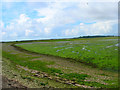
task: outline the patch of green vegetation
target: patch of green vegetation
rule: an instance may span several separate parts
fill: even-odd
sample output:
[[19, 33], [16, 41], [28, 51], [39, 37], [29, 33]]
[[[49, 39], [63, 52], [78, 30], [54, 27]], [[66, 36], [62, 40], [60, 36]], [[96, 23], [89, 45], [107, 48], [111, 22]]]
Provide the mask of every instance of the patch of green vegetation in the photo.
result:
[[107, 76], [109, 76], [103, 73], [97, 75]]
[[80, 84], [89, 86], [94, 87], [107, 88], [117, 88], [114, 86], [115, 87], [108, 85], [106, 85], [96, 82], [85, 81], [87, 82], [82, 81], [84, 82], [80, 82]]
[[[50, 61], [50, 63], [37, 60], [33, 61], [31, 61], [29, 60], [33, 58], [28, 57], [30, 58], [26, 57], [20, 57], [17, 55], [9, 54], [8, 52], [4, 52], [3, 50], [3, 57], [5, 57], [9, 59], [14, 63], [22, 66], [27, 67], [31, 69], [32, 69], [45, 72], [49, 73], [53, 75], [55, 75], [55, 73], [59, 73], [60, 75], [64, 73], [61, 71], [61, 70], [53, 68], [49, 68], [45, 65], [47, 65], [53, 64], [53, 62], [51, 63]], [[75, 73], [72, 73], [68, 74], [64, 74], [64, 76], [60, 76], [68, 79], [71, 79], [73, 77], [77, 78], [78, 77], [82, 79], [82, 78], [86, 76], [87, 75], [82, 75], [84, 76]]]
[[42, 82], [39, 84], [45, 86], [46, 84]]
[[[63, 73], [61, 70], [53, 68], [48, 68], [46, 65], [50, 64], [46, 62], [39, 61], [35, 60], [37, 61], [30, 61], [30, 56], [29, 58], [27, 57], [20, 57], [17, 55], [9, 54], [8, 52], [4, 52], [3, 50], [3, 57], [8, 58], [10, 59], [13, 64], [17, 64], [22, 66], [27, 67], [30, 69], [32, 69], [40, 71], [46, 72], [53, 75], [56, 75], [56, 73], [60, 74], [58, 76], [62, 78], [68, 79], [69, 80], [73, 80], [80, 84], [86, 85], [85, 81], [84, 81], [86, 77], [91, 77], [89, 75], [85, 74], [71, 73]], [[31, 77], [27, 76], [22, 76], [23, 79], [28, 79], [26, 80], [32, 81], [33, 79]]]
[[118, 86], [118, 80], [103, 80], [104, 82], [109, 84], [110, 87], [114, 87]]
[[106, 85], [98, 83], [99, 82], [93, 82], [88, 81], [84, 82], [79, 82], [83, 85], [87, 85], [93, 87], [106, 87]]
[[[49, 80], [46, 78], [44, 78], [34, 77], [32, 73], [29, 72], [24, 70], [25, 69], [22, 69], [18, 68], [20, 69], [16, 68], [16, 67], [15, 63], [11, 62], [11, 60], [3, 58], [2, 57], [3, 61], [3, 65], [2, 72], [3, 70], [3, 75], [12, 80], [13, 79], [14, 80], [18, 79], [16, 80], [20, 80], [18, 81], [21, 82], [22, 85], [24, 85], [29, 88], [38, 88], [47, 87], [48, 89], [50, 85], [50, 87], [59, 88], [76, 88], [76, 86], [64, 84], [59, 82], [57, 82], [53, 80]], [[15, 75], [17, 76], [14, 76]], [[45, 83], [45, 86], [44, 85]]]
[[[68, 79], [68, 80], [72, 80], [82, 85], [87, 85], [88, 86], [95, 87], [108, 88], [117, 88], [117, 87], [114, 83], [114, 85], [109, 84], [111, 85], [105, 85], [97, 82], [89, 81], [84, 81], [86, 77], [89, 78], [87, 77], [92, 77], [86, 74], [70, 73], [69, 74], [65, 74], [59, 75], [60, 77]], [[113, 81], [112, 82], [113, 84]]]
[[30, 82], [32, 79], [32, 78], [27, 76], [22, 76], [23, 79], [28, 79]]
[[38, 53], [51, 55], [56, 56], [57, 56], [65, 58], [69, 58], [74, 59], [74, 61], [82, 62], [86, 64], [90, 65], [94, 67], [97, 67], [101, 69], [112, 71], [118, 71], [118, 42], [116, 37], [109, 37], [104, 38], [98, 38], [76, 39], [74, 41], [74, 39], [70, 41], [66, 40], [65, 42], [65, 40], [57, 42], [52, 42], [48, 41], [51, 43], [40, 43], [24, 44], [17, 44], [15, 45], [29, 51]]
[[91, 77], [89, 75], [85, 74], [72, 73], [68, 73], [70, 74], [66, 74], [60, 75], [60, 77], [65, 78], [71, 80], [78, 81], [76, 82], [81, 82], [81, 81], [85, 80], [86, 77]]
[[[26, 80], [32, 81], [35, 79], [29, 76], [22, 76], [23, 79], [28, 79]], [[45, 86], [49, 83], [48, 82], [44, 83], [45, 82], [40, 82], [39, 85], [41, 85]]]
[[41, 71], [53, 74], [55, 73], [59, 73], [57, 72], [61, 73], [61, 71], [57, 69], [53, 68], [49, 68], [45, 65], [49, 65], [54, 64], [53, 60], [52, 62], [44, 62], [39, 60], [31, 61], [30, 60], [34, 58], [32, 57], [19, 57], [18, 55], [14, 55], [7, 52], [2, 51], [3, 55], [3, 57], [10, 59], [13, 63], [26, 67], [29, 67], [27, 68]]

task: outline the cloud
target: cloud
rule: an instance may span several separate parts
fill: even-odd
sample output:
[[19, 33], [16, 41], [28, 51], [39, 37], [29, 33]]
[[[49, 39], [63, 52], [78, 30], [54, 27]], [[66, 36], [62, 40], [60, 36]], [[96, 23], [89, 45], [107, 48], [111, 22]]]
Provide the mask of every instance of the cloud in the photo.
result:
[[31, 32], [32, 33], [35, 31], [30, 30], [25, 30], [25, 36], [29, 36]]
[[83, 26], [84, 24], [85, 23], [80, 23], [80, 26]]
[[2, 32], [2, 35], [5, 35], [6, 33], [7, 32]]
[[93, 24], [88, 24], [80, 23], [80, 24], [76, 26], [71, 29], [66, 29], [68, 30], [63, 31], [63, 34], [66, 36], [73, 36], [77, 35], [75, 36], [86, 35], [105, 35], [109, 33], [109, 34], [112, 33], [113, 33], [114, 27], [113, 26], [117, 24], [117, 20], [111, 20], [109, 21], [101, 22], [97, 22]]
[[62, 25], [73, 22], [73, 18], [72, 20], [70, 16], [69, 18], [69, 15], [66, 15], [66, 11], [63, 9], [69, 7], [69, 5], [73, 4], [72, 3], [68, 4], [64, 3], [59, 3], [55, 2], [53, 3], [49, 3], [47, 7], [45, 8], [36, 9], [36, 10], [39, 14], [37, 15], [42, 16], [46, 16], [43, 18], [41, 18], [37, 20], [37, 21], [41, 22], [45, 24], [49, 24], [47, 25], [52, 26], [50, 25], [55, 26], [53, 25], [57, 26]]
[[60, 2], [56, 2], [52, 3], [49, 3], [47, 7], [45, 8], [36, 9], [36, 10], [39, 14], [39, 16], [45, 16], [45, 18], [41, 18], [36, 21], [38, 21], [51, 26], [51, 24], [55, 26], [60, 26], [70, 23], [74, 23], [79, 20], [79, 21], [84, 22], [95, 22], [111, 20], [117, 19], [118, 12], [117, 9], [117, 3], [107, 2], [109, 3], [94, 3], [96, 2], [91, 3], [81, 2], [78, 3], [74, 2], [70, 3]]
[[25, 14], [21, 14], [18, 21], [18, 24], [22, 24], [26, 23], [29, 19], [30, 18], [25, 15]]
[[74, 36], [78, 35], [79, 31], [78, 29], [74, 29], [70, 30], [68, 29], [63, 32], [65, 35], [66, 36]]
[[84, 28], [86, 30], [86, 34], [89, 35], [97, 35], [102, 34], [102, 35], [110, 33], [113, 33], [110, 31], [114, 29], [113, 25], [117, 24], [117, 21], [113, 20], [109, 20], [111, 21], [98, 22], [91, 25], [85, 25]]
[[0, 22], [0, 29], [3, 29], [4, 28], [4, 24], [1, 20]]
[[[21, 37], [26, 38], [24, 37], [29, 38], [33, 37], [34, 39], [34, 35], [36, 38], [36, 36], [40, 36], [45, 37], [43, 36], [47, 35], [51, 33], [51, 27], [53, 26], [46, 25], [43, 23], [39, 22], [35, 19], [32, 19], [25, 14], [20, 14], [19, 18], [17, 19], [15, 19], [3, 29], [3, 32], [7, 34], [7, 38], [4, 34], [3, 37], [3, 39], [10, 39], [14, 37], [16, 39], [23, 38]], [[1, 27], [3, 27], [3, 23], [1, 23]]]
[[44, 30], [46, 34], [49, 34], [51, 31], [51, 29], [49, 28], [45, 28]]
[[10, 37], [17, 37], [17, 33], [16, 32], [12, 32], [14, 33], [10, 34]]
[[[37, 5], [37, 3], [30, 3], [26, 2], [28, 3], [20, 3], [22, 5], [19, 6], [18, 7], [19, 3], [15, 6], [14, 5], [16, 4], [10, 4], [11, 10], [18, 14], [12, 14], [12, 20], [11, 17], [9, 14], [10, 12], [4, 10], [4, 18], [11, 18], [9, 19], [4, 20], [6, 21], [0, 22], [0, 27], [4, 29], [3, 30], [2, 32], [5, 32], [4, 38], [9, 39], [13, 38], [13, 37], [17, 39], [22, 38], [32, 38], [39, 37], [37, 38], [55, 37], [59, 38], [59, 36], [63, 37], [68, 36], [73, 37], [83, 35], [89, 35], [104, 34], [108, 34], [113, 33], [114, 25], [117, 25], [117, 3], [113, 3], [109, 2], [105, 3], [89, 2], [90, 3], [82, 2], [46, 2], [38, 3], [41, 5]], [[22, 6], [23, 5], [22, 9], [18, 9]], [[33, 13], [32, 14], [32, 15], [29, 14]], [[19, 11], [19, 15], [18, 13]]]
[[120, 0], [5, 0], [2, 2], [118, 2]]

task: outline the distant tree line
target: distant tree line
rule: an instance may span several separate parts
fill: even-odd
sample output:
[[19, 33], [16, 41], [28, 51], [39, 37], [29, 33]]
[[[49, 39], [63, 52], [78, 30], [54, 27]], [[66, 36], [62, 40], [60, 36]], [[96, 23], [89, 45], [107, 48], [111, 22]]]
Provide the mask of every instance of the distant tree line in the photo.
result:
[[77, 38], [91, 38], [104, 37], [114, 37], [114, 35], [106, 35], [108, 36], [100, 35], [95, 35], [93, 36], [86, 36], [74, 37]]
[[87, 38], [91, 38], [104, 37], [116, 37], [113, 35], [105, 35], [107, 36], [101, 35], [88, 36], [90, 35], [87, 36], [83, 36], [71, 38], [67, 38], [59, 39], [50, 39], [38, 40], [27, 40], [15, 41], [2, 41], [2, 43], [4, 43], [9, 42], [7, 43], [16, 42], [33, 42], [37, 41], [37, 42], [41, 41], [45, 41], [56, 40], [62, 40], [60, 41], [72, 39]]

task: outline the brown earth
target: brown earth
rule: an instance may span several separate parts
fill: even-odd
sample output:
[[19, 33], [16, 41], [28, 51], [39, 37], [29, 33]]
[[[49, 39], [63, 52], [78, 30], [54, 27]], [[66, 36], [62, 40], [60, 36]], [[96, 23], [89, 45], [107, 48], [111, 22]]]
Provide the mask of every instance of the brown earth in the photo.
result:
[[20, 88], [28, 88], [24, 86], [17, 81], [8, 79], [7, 77], [2, 76], [2, 89], [11, 88], [17, 88], [15, 89]]

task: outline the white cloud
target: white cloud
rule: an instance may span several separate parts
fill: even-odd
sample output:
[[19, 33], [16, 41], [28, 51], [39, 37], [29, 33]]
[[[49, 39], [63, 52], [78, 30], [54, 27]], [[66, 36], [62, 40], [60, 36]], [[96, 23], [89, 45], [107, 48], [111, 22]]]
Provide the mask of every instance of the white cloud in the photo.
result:
[[113, 33], [111, 31], [113, 28], [114, 30], [113, 25], [117, 24], [117, 21], [112, 20], [112, 21], [98, 22], [91, 25], [86, 25], [85, 24], [84, 29], [89, 31], [85, 32], [90, 35], [95, 35], [98, 34], [96, 35], [102, 34], [106, 34], [110, 32]]
[[44, 30], [44, 31], [46, 34], [50, 34], [51, 30], [51, 29], [46, 27]]
[[26, 16], [28, 15], [22, 14], [21, 13], [18, 19], [13, 19], [15, 20], [11, 21], [11, 23], [6, 26], [5, 31], [9, 31], [7, 32], [11, 31], [11, 33], [14, 32], [18, 32], [16, 33], [23, 32], [27, 29], [31, 28], [32, 24], [32, 19], [31, 21], [29, 17]]
[[37, 21], [43, 23], [43, 24], [51, 26], [52, 23], [53, 25], [53, 27], [61, 26], [69, 23], [74, 23], [79, 20], [79, 21], [84, 22], [99, 22], [104, 21], [117, 19], [118, 12], [117, 9], [117, 3], [110, 3], [112, 2], [104, 3], [93, 3], [95, 2], [91, 3], [81, 2], [78, 3], [74, 2], [70, 3], [60, 2], [56, 2], [52, 3], [49, 3], [47, 7], [45, 8], [35, 9], [38, 11], [39, 15], [40, 16], [44, 16], [46, 17], [37, 19]]
[[5, 1], [1, 0], [4, 2], [118, 2], [120, 0], [3, 0]]
[[110, 20], [112, 21], [98, 22], [97, 22], [93, 24], [88, 24], [80, 23], [80, 25], [78, 25], [72, 28], [73, 29], [68, 29], [63, 31], [63, 35], [68, 36], [73, 36], [88, 35], [103, 35], [108, 33], [112, 33], [113, 28], [114, 30], [113, 25], [116, 25], [117, 24], [117, 20]]
[[36, 36], [47, 35], [51, 33], [51, 27], [55, 26], [52, 24], [48, 25], [37, 21], [36, 19], [32, 19], [30, 18], [25, 14], [20, 14], [20, 15], [18, 19], [14, 19], [9, 25], [7, 25], [4, 31], [7, 33], [8, 37], [14, 36], [16, 38], [25, 37]]
[[112, 27], [110, 22], [99, 22], [92, 25], [92, 27], [93, 29], [99, 32], [101, 32], [101, 31], [105, 33], [109, 32], [109, 31]]
[[10, 30], [8, 31], [12, 30], [12, 32], [15, 28], [15, 23], [9, 23], [11, 24], [6, 26], [6, 30]]
[[18, 36], [16, 32], [12, 32], [14, 33], [10, 34], [10, 37], [17, 37]]
[[3, 29], [4, 28], [4, 24], [1, 20], [0, 22], [0, 29]]
[[4, 36], [6, 33], [7, 32], [2, 32], [2, 36]]
[[[113, 25], [117, 24], [115, 20], [117, 19], [117, 3], [109, 3], [111, 2], [105, 3], [85, 3], [87, 2], [82, 3], [74, 2], [70, 3], [60, 2], [51, 2], [46, 4], [48, 5], [48, 6], [40, 8], [34, 8], [33, 6], [33, 10], [31, 7], [31, 11], [34, 10], [32, 11], [36, 10], [38, 12], [38, 16], [35, 20], [34, 18], [30, 18], [29, 15], [22, 13], [19, 16], [19, 18], [17, 18], [11, 21], [11, 23], [4, 28], [3, 32], [7, 32], [5, 33], [9, 36], [13, 35], [15, 37], [22, 37], [39, 36], [47, 36], [52, 35], [53, 31], [56, 35], [56, 32], [58, 37], [61, 32], [62, 32], [63, 36], [71, 36], [71, 37], [79, 35], [88, 35], [103, 34], [111, 32], [112, 28], [113, 30]], [[59, 27], [62, 27], [62, 30], [57, 33], [57, 27], [60, 31]], [[5, 24], [1, 23], [0, 27], [4, 27], [4, 25]], [[78, 25], [76, 25], [76, 22], [82, 22]], [[93, 23], [91, 22], [95, 22], [97, 23], [89, 24], [85, 24], [88, 23]], [[67, 24], [71, 24], [71, 26], [67, 26]], [[39, 16], [41, 17], [39, 18], [38, 18]], [[56, 28], [56, 30], [53, 29]], [[43, 17], [40, 16], [45, 16]], [[68, 28], [63, 28], [66, 27]], [[72, 25], [73, 23], [73, 27]], [[26, 7], [27, 9], [27, 6]]]
[[80, 23], [80, 26], [83, 26], [84, 24], [85, 23]]
[[68, 29], [66, 30], [64, 30], [63, 33], [65, 36], [75, 36], [79, 34], [79, 30], [77, 29], [71, 29], [73, 30]]
[[29, 30], [25, 30], [25, 36], [29, 36], [30, 34], [34, 32], [35, 31]]
[[37, 19], [38, 22], [42, 22], [44, 24], [51, 26], [51, 25], [53, 26], [56, 25], [54, 26], [64, 25], [65, 24], [74, 22], [73, 18], [72, 20], [70, 16], [69, 18], [69, 15], [66, 15], [66, 11], [64, 11], [64, 8], [66, 8], [72, 4], [73, 3], [66, 4], [68, 3], [53, 2], [55, 3], [49, 3], [47, 7], [45, 8], [36, 9], [36, 10], [39, 14], [39, 16], [44, 16], [46, 17]]
[[28, 15], [25, 14], [21, 14], [18, 20], [18, 24], [23, 24], [27, 22], [30, 18], [26, 16]]

